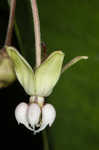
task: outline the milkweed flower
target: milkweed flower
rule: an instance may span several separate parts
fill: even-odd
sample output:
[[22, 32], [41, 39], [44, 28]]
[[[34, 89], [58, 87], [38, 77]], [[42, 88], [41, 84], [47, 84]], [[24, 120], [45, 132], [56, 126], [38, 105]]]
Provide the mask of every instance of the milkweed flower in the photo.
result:
[[7, 52], [11, 59], [12, 59], [16, 76], [18, 80], [28, 95], [30, 95], [29, 105], [23, 102], [18, 105], [15, 110], [15, 115], [17, 122], [22, 124], [30, 130], [31, 130], [35, 133], [37, 133], [41, 131], [46, 128], [47, 125], [51, 126], [53, 123], [56, 117], [56, 111], [54, 107], [50, 104], [48, 104], [45, 102], [45, 98], [49, 96], [52, 92], [61, 74], [62, 66], [64, 57], [64, 53], [61, 51], [55, 51], [51, 54], [49, 56], [40, 66], [33, 71], [32, 67], [28, 64], [28, 63], [15, 48], [11, 47], [6, 47]]
[[47, 59], [41, 63], [41, 65], [35, 69], [35, 72], [29, 64], [17, 50], [13, 47], [6, 47], [7, 52], [9, 56], [12, 60], [15, 73], [18, 80], [24, 89], [26, 93], [30, 96], [29, 100], [29, 104], [22, 102], [16, 107], [15, 112], [15, 117], [19, 125], [19, 123], [20, 123], [24, 125], [25, 127], [34, 132], [34, 134], [35, 134], [45, 129], [48, 125], [51, 127], [56, 117], [56, 111], [54, 107], [50, 104], [46, 103], [46, 102], [45, 98], [49, 96], [53, 91], [54, 88], [60, 77], [61, 73], [62, 73], [68, 68], [77, 62], [82, 59], [88, 59], [88, 57], [86, 56], [78, 56], [73, 59], [67, 64], [62, 68], [63, 61], [64, 57], [64, 53], [61, 51], [55, 51], [49, 55]]

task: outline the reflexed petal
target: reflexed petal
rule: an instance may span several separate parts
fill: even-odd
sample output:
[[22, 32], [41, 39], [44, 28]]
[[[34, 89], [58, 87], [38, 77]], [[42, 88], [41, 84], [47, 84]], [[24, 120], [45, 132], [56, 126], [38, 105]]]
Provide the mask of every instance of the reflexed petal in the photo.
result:
[[29, 105], [27, 115], [27, 119], [29, 124], [30, 124], [34, 131], [35, 131], [35, 126], [38, 126], [38, 124], [40, 120], [41, 111], [39, 105], [35, 103], [33, 103]]
[[28, 105], [25, 103], [23, 102], [21, 103], [16, 107], [15, 112], [15, 117], [19, 125], [20, 122], [22, 124], [30, 130], [33, 130], [29, 127], [27, 119], [27, 113]]
[[50, 104], [46, 104], [42, 109], [42, 120], [41, 125], [39, 129], [34, 132], [37, 133], [41, 131], [46, 128], [47, 125], [51, 126], [53, 123], [56, 117], [56, 111], [54, 107]]
[[36, 95], [40, 96], [44, 96], [45, 97], [51, 94], [51, 93], [53, 89], [53, 88], [57, 82], [60, 76], [61, 72], [62, 65], [64, 56], [63, 52], [59, 51], [55, 51], [37, 68], [35, 73], [36, 83]]
[[8, 53], [8, 54], [12, 60], [14, 65], [14, 68], [16, 73], [17, 79], [18, 79], [20, 83], [23, 87], [28, 95], [35, 95], [34, 78], [34, 73], [31, 67], [28, 63], [19, 53], [15, 48], [11, 47], [6, 47], [6, 49]]

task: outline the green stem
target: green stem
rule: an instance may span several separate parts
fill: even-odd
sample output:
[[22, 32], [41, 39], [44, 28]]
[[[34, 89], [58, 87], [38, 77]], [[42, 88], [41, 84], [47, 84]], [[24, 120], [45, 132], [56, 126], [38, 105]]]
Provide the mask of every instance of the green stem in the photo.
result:
[[49, 150], [49, 146], [48, 142], [47, 133], [45, 129], [42, 133], [43, 139], [43, 150]]

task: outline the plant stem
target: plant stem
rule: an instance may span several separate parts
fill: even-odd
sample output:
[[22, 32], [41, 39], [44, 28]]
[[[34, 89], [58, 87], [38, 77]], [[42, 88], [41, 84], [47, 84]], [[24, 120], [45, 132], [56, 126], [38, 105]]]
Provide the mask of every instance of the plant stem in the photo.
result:
[[16, 4], [16, 0], [11, 0], [10, 5], [10, 12], [9, 19], [7, 32], [5, 42], [4, 46], [5, 45], [6, 45], [10, 46], [11, 44], [12, 38], [12, 34], [14, 23], [15, 10]]
[[43, 150], [49, 150], [49, 146], [47, 136], [46, 130], [45, 129], [42, 133], [43, 139], [43, 147], [44, 145]]
[[[38, 10], [36, 0], [31, 0], [32, 8], [33, 17], [34, 23], [34, 28], [35, 38], [35, 42], [36, 56], [36, 67], [38, 67], [41, 63], [41, 41], [40, 28], [40, 24]], [[42, 136], [43, 136], [43, 140], [44, 150], [49, 150], [48, 141], [46, 131], [47, 130], [43, 131]]]
[[36, 67], [38, 67], [41, 63], [41, 41], [40, 36], [41, 38], [40, 31], [40, 24], [38, 10], [36, 0], [31, 0], [32, 8], [33, 18], [34, 22], [34, 26], [35, 38], [35, 42], [36, 56]]

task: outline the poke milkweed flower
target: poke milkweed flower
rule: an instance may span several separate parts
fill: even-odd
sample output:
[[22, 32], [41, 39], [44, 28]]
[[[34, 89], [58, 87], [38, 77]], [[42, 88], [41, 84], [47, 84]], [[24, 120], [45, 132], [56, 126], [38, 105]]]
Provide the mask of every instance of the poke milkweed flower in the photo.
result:
[[64, 57], [64, 53], [61, 51], [56, 51], [51, 54], [50, 55], [34, 72], [32, 68], [28, 63], [15, 48], [11, 47], [6, 47], [6, 49], [10, 58], [11, 58], [13, 63], [16, 76], [18, 80], [28, 95], [30, 95], [29, 105], [23, 102], [18, 105], [15, 110], [15, 115], [17, 122], [22, 124], [30, 130], [34, 131], [34, 133], [40, 132], [41, 131], [46, 128], [47, 125], [51, 126], [55, 120], [56, 114], [55, 108], [50, 104], [45, 103], [45, 98], [49, 96], [52, 92], [54, 87], [59, 79], [60, 75], [61, 75], [61, 71]]
[[72, 60], [62, 68], [63, 61], [64, 57], [64, 53], [61, 51], [55, 51], [49, 55], [47, 59], [38, 67], [34, 71], [27, 61], [21, 55], [14, 47], [6, 47], [7, 52], [13, 63], [15, 73], [18, 80], [24, 89], [26, 93], [30, 96], [29, 100], [29, 104], [22, 102], [16, 107], [15, 112], [15, 117], [18, 123], [20, 123], [24, 125], [25, 127], [34, 132], [34, 134], [39, 132], [45, 129], [47, 125], [51, 126], [53, 123], [56, 117], [56, 111], [54, 107], [52, 105], [45, 102], [45, 98], [49, 96], [52, 92], [54, 88], [60, 77], [61, 73], [74, 64], [78, 61], [82, 59], [86, 59], [89, 57], [85, 56], [78, 56]]

